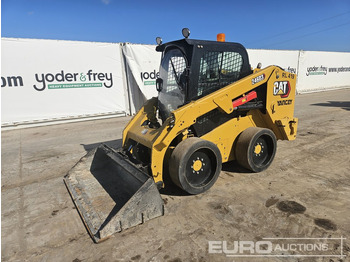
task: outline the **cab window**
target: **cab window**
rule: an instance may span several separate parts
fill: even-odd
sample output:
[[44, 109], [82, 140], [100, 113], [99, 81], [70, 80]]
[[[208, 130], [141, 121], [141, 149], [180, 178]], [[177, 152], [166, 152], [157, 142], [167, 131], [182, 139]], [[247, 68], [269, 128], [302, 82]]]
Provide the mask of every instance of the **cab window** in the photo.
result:
[[200, 64], [199, 79], [198, 83], [197, 96], [202, 96], [208, 94], [232, 83], [239, 79], [243, 64], [243, 60], [241, 55], [236, 52], [226, 52], [212, 51], [208, 51], [201, 57]]

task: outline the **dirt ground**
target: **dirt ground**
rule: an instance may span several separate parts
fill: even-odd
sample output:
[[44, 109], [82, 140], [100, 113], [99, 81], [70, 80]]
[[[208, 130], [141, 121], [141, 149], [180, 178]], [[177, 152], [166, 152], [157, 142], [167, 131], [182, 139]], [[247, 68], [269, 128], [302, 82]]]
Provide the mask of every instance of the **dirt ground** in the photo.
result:
[[[276, 157], [269, 169], [261, 173], [251, 173], [234, 165], [225, 165], [217, 182], [207, 193], [194, 196], [183, 195], [177, 190], [171, 189], [161, 194], [165, 204], [165, 216], [156, 219], [114, 235], [109, 239], [99, 244], [94, 244], [83, 224], [63, 182], [63, 175], [89, 150], [104, 142], [115, 147], [120, 146], [122, 129], [128, 121], [128, 117], [56, 125], [50, 126], [2, 131], [1, 211], [1, 261], [178, 261], [350, 261], [350, 94], [350, 88], [334, 91], [297, 95], [295, 114], [299, 119], [297, 140], [291, 142], [279, 141]], [[252, 241], [256, 243], [267, 238], [289, 238], [276, 240], [279, 244], [290, 243], [291, 238], [307, 238], [318, 243], [328, 241], [314, 238], [348, 238], [344, 240], [333, 239], [326, 253], [312, 252], [313, 255], [328, 254], [322, 257], [289, 256], [310, 253], [286, 251], [277, 256], [263, 257], [255, 250], [256, 257], [230, 257], [226, 254], [243, 255], [239, 253], [209, 253], [210, 247], [215, 251], [220, 251], [224, 244], [231, 245], [227, 249], [232, 251], [235, 242]], [[348, 257], [340, 257], [341, 252]]]

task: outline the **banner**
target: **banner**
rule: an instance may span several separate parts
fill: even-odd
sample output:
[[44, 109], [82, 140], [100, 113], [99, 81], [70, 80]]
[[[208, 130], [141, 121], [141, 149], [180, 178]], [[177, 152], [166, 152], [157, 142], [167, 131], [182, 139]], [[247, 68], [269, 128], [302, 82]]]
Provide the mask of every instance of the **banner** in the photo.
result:
[[[156, 45], [105, 43], [26, 39], [2, 38], [1, 75], [1, 102], [2, 126], [28, 123], [114, 114], [136, 113], [142, 106], [146, 100], [158, 95], [155, 85], [159, 72], [161, 53], [155, 51]], [[254, 69], [260, 61], [263, 69], [270, 65], [277, 65], [290, 72], [298, 74], [297, 83], [297, 92], [309, 92], [340, 88], [350, 87], [350, 53], [340, 52], [328, 52], [281, 50], [268, 50], [248, 49], [250, 64]]]
[[155, 51], [156, 45], [146, 45], [132, 44], [126, 43], [123, 47], [123, 54], [125, 58], [125, 62], [126, 66], [130, 100], [131, 114], [134, 114], [137, 110], [141, 108], [145, 101], [153, 97], [158, 96], [158, 92], [156, 90], [156, 84], [155, 86], [156, 79], [159, 75], [159, 69], [161, 57], [161, 53]]
[[298, 82], [298, 93], [306, 92], [319, 91], [339, 88], [350, 87], [350, 53], [340, 52], [328, 52], [306, 51], [300, 51]]
[[251, 49], [247, 49], [248, 54], [250, 63], [253, 68], [256, 68], [258, 63], [262, 63], [262, 68], [264, 68], [271, 65], [275, 65], [280, 67], [287, 71], [292, 73], [297, 74], [298, 62], [299, 51], [285, 50], [271, 50]]
[[2, 38], [1, 55], [1, 103], [2, 125], [11, 125], [19, 123], [65, 119], [88, 116], [121, 113], [126, 112], [128, 99], [125, 91], [119, 44], [47, 40]]

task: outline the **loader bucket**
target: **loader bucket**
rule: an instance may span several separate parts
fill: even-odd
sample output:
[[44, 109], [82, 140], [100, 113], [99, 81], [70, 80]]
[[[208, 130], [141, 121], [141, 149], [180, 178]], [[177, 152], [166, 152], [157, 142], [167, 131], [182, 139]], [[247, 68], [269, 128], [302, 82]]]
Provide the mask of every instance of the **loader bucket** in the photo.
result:
[[87, 153], [68, 173], [63, 179], [76, 207], [90, 235], [96, 243], [107, 238], [113, 234], [134, 226], [141, 224], [148, 220], [164, 215], [164, 204], [152, 177], [141, 170], [124, 155], [101, 143], [99, 147]]

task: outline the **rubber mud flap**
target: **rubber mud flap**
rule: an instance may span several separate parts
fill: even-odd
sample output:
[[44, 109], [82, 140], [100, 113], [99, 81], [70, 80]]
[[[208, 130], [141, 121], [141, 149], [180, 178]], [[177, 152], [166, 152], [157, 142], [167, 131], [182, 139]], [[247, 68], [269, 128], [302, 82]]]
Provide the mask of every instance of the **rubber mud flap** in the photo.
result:
[[152, 177], [140, 169], [134, 164], [123, 154], [101, 143], [99, 147], [87, 153], [68, 173], [63, 179], [75, 205], [90, 235], [96, 243], [109, 237], [113, 234], [145, 222], [151, 219], [164, 215], [164, 203], [160, 195]]

